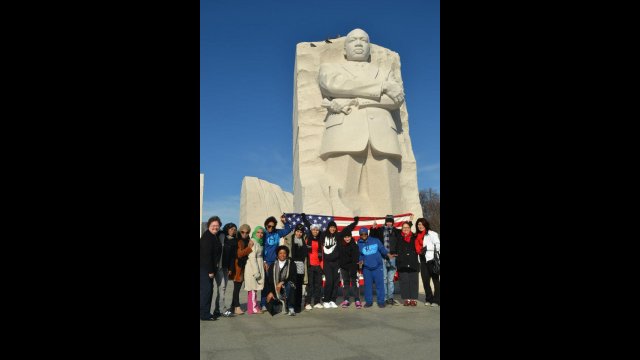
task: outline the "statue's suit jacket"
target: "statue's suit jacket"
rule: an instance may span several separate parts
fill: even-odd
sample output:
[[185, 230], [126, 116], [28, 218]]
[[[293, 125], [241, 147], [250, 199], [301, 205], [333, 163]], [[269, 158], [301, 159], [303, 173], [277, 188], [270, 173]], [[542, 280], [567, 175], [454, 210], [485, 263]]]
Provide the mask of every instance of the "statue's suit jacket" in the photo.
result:
[[330, 112], [325, 121], [325, 130], [320, 151], [321, 156], [333, 153], [354, 152], [359, 152], [365, 149], [369, 140], [374, 149], [388, 155], [401, 156], [397, 127], [389, 111], [399, 108], [401, 104], [394, 103], [386, 94], [382, 94], [382, 81], [395, 81], [399, 83], [391, 70], [385, 70], [369, 63], [348, 62], [343, 64], [327, 63], [321, 64], [318, 79], [323, 96], [329, 100], [337, 98], [357, 98], [360, 106], [355, 108], [348, 114]]

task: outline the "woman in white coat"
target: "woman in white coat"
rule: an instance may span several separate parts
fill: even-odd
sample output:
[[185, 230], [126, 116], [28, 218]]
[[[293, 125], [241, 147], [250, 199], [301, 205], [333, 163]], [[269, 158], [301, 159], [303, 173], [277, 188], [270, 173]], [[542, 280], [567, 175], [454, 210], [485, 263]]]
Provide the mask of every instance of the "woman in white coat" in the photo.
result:
[[[438, 306], [440, 305], [440, 287], [439, 274], [433, 273], [434, 255], [434, 251], [440, 252], [440, 240], [437, 232], [430, 230], [430, 226], [427, 220], [423, 218], [419, 218], [416, 223], [418, 233], [422, 233], [424, 232], [422, 252], [419, 256], [420, 264], [420, 269], [423, 285], [425, 292], [425, 305]], [[433, 281], [434, 289], [432, 294], [430, 282]]]
[[258, 226], [254, 229], [248, 245], [252, 250], [248, 257], [244, 272], [245, 288], [248, 292], [247, 314], [251, 314], [262, 313], [259, 307], [259, 302], [257, 302], [257, 291], [262, 291], [264, 288], [265, 280], [265, 276], [263, 256], [263, 242], [265, 231], [264, 227]]

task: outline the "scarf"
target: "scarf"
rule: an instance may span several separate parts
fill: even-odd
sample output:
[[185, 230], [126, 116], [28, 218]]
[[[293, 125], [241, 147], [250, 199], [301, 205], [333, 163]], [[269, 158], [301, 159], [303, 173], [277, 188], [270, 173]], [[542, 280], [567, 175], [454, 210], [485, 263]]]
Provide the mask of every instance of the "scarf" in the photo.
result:
[[[264, 234], [266, 234], [266, 230], [262, 227], [261, 226], [257, 226], [254, 230], [251, 236], [252, 241], [253, 240], [261, 246], [263, 246]], [[256, 235], [257, 231], [261, 229], [263, 232], [263, 238], [259, 239]]]
[[411, 238], [413, 234], [410, 231], [409, 233], [405, 235], [406, 234], [402, 233], [403, 240], [407, 243], [410, 243]]
[[[279, 269], [279, 266], [274, 266], [272, 270], [273, 272], [273, 279], [274, 281], [273, 286], [275, 287], [281, 280], [287, 282], [286, 281], [289, 277], [290, 266], [290, 262], [287, 258], [283, 267]], [[275, 293], [275, 294], [278, 300], [283, 300], [283, 296], [278, 292]], [[281, 289], [284, 289], [284, 285], [283, 288]]]
[[303, 246], [303, 243], [302, 238], [294, 238], [294, 243], [298, 246]]

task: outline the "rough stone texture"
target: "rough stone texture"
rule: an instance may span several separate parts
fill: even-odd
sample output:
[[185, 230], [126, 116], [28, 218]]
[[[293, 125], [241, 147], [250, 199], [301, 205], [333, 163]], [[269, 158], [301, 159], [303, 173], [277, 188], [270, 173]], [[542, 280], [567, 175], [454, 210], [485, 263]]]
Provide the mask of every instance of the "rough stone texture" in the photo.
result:
[[[313, 42], [317, 47], [311, 47], [309, 42], [297, 43], [294, 71], [293, 126], [293, 163], [294, 189], [293, 208], [295, 212], [338, 215], [383, 216], [387, 214], [333, 214], [332, 197], [332, 188], [326, 179], [325, 163], [320, 157], [320, 151], [327, 113], [327, 109], [322, 107], [322, 95], [318, 82], [318, 73], [321, 62], [348, 62], [343, 56], [345, 36], [328, 43], [321, 41]], [[406, 103], [403, 103], [398, 112], [401, 127], [398, 131], [398, 139], [402, 154], [400, 181], [402, 209], [390, 209], [390, 212], [399, 213], [410, 212], [414, 214], [414, 219], [422, 216], [418, 193], [416, 163], [411, 144]], [[400, 70], [400, 59], [397, 53], [383, 47], [371, 43], [371, 62], [382, 68]]]
[[247, 223], [253, 230], [256, 225], [264, 226], [264, 222], [269, 216], [273, 216], [278, 219], [279, 227], [284, 225], [279, 221], [280, 215], [284, 212], [292, 212], [293, 194], [283, 191], [281, 187], [255, 177], [247, 176], [243, 178], [241, 192], [239, 225]]

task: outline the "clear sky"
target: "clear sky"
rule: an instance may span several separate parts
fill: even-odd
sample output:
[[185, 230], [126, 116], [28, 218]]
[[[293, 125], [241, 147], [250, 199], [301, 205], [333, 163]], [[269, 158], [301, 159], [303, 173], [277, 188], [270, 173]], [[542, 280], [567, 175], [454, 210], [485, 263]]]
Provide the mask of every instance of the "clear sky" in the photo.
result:
[[293, 75], [296, 43], [320, 40], [339, 35], [344, 36], [354, 28], [361, 28], [369, 34], [371, 42], [398, 52], [400, 56], [412, 144], [418, 168], [418, 185], [420, 189], [432, 188], [440, 190], [440, 0], [385, 1], [373, 0], [273, 1], [201, 0], [200, 61], [200, 171], [205, 175], [203, 221], [214, 215], [219, 215], [224, 223], [233, 222], [238, 225], [241, 184], [244, 176], [255, 176], [281, 186], [286, 191], [293, 192], [292, 155]]

